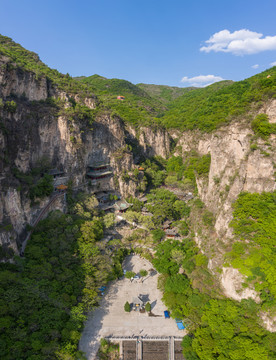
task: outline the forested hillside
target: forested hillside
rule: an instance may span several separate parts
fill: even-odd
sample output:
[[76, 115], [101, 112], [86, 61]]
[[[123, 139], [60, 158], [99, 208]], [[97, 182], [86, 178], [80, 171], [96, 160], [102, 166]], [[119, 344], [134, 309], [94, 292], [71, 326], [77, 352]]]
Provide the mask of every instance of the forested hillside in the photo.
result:
[[178, 98], [173, 102], [169, 104], [169, 109], [160, 119], [162, 124], [169, 128], [175, 128], [183, 131], [188, 130], [199, 129], [204, 132], [210, 132], [222, 125], [230, 123], [233, 120], [252, 112], [256, 112], [264, 102], [276, 97], [276, 87], [275, 83], [276, 77], [276, 66], [259, 74], [245, 80], [233, 83], [230, 81], [223, 81], [204, 88], [191, 91]]
[[[112, 112], [113, 115], [120, 116], [125, 122], [136, 126], [140, 124], [144, 125], [153, 126], [157, 125], [156, 117], [161, 112], [165, 111], [166, 108], [159, 99], [151, 97], [147, 92], [135, 85], [125, 80], [115, 79], [107, 79], [98, 75], [94, 75], [89, 77], [80, 78], [80, 82], [96, 89], [95, 92], [102, 103], [99, 105]], [[123, 96], [124, 100], [117, 99], [118, 96]]]
[[147, 84], [139, 83], [141, 84], [137, 84], [137, 86], [148, 93], [151, 97], [156, 98], [160, 100], [165, 104], [169, 103], [177, 98], [182, 95], [192, 90], [197, 89], [194, 87], [185, 87], [185, 88], [162, 85]]

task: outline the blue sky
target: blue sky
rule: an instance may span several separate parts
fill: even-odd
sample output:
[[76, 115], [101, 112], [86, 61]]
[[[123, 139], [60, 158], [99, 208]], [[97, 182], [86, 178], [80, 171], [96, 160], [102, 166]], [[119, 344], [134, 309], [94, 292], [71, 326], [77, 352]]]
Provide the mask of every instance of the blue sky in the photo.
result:
[[[177, 86], [202, 85], [221, 79], [241, 80], [269, 68], [271, 63], [276, 62], [276, 0], [270, 0], [219, 0], [173, 0], [169, 1], [157, 0], [97, 0], [81, 0], [77, 1], [67, 0], [15, 0], [11, 1], [0, 0], [0, 33], [10, 37], [26, 48], [39, 54], [41, 60], [51, 67], [73, 76], [98, 74], [110, 78], [122, 78], [135, 83], [141, 82]], [[213, 36], [211, 42], [205, 42]]]

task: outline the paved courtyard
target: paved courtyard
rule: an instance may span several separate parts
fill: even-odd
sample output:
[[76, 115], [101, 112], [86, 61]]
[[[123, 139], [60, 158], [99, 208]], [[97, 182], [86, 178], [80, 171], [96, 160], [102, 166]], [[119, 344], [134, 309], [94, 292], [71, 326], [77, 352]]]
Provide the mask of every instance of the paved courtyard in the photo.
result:
[[[104, 337], [111, 336], [125, 337], [134, 336], [152, 337], [169, 336], [185, 336], [185, 331], [179, 331], [175, 322], [173, 319], [165, 319], [164, 316], [165, 305], [161, 302], [162, 294], [157, 288], [157, 283], [158, 275], [155, 271], [155, 275], [147, 275], [141, 282], [141, 279], [131, 281], [125, 278], [112, 283], [107, 289], [105, 295], [102, 299], [99, 307], [89, 315], [79, 345], [80, 350], [85, 352], [88, 360], [94, 360], [99, 346], [99, 340]], [[126, 301], [132, 304], [132, 299], [140, 294], [147, 297], [152, 306], [152, 312], [155, 316], [150, 318], [148, 314], [135, 311], [128, 313], [124, 312], [124, 305]], [[124, 269], [138, 273], [142, 268], [148, 271], [152, 268], [151, 264], [137, 255], [133, 255], [126, 258], [123, 265]]]

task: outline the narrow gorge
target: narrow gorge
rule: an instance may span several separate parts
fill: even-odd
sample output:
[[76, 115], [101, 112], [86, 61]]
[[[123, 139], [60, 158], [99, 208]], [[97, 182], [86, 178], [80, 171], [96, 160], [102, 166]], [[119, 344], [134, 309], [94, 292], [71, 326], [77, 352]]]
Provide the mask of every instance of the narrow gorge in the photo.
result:
[[[86, 314], [100, 303], [98, 287], [123, 276], [121, 264], [125, 256], [134, 251], [153, 263], [160, 275], [158, 285], [163, 293], [163, 301], [175, 317], [186, 320], [189, 335], [184, 337], [182, 345], [186, 359], [242, 359], [232, 354], [245, 351], [244, 359], [273, 359], [275, 355], [276, 313], [275, 265], [276, 173], [276, 66], [240, 83], [223, 82], [178, 95], [168, 104], [146, 84], [134, 85], [124, 80], [108, 79], [96, 75], [82, 79], [63, 75], [43, 64], [37, 55], [26, 50], [8, 38], [0, 35], [0, 230], [1, 264], [8, 275], [3, 293], [9, 296], [9, 285], [18, 281], [21, 292], [30, 289], [30, 294], [43, 293], [42, 297], [64, 311], [64, 319], [72, 324], [45, 335], [44, 341], [54, 346], [45, 349], [37, 334], [42, 327], [36, 319], [26, 326], [33, 348], [23, 349], [23, 335], [18, 337], [18, 359], [81, 359], [77, 348]], [[49, 275], [36, 264], [40, 278], [24, 283], [14, 274], [26, 272], [36, 257], [53, 266], [62, 265], [63, 250], [66, 255], [71, 251], [72, 273], [64, 277], [68, 286], [58, 301], [57, 281], [62, 281], [61, 270], [56, 279], [49, 278], [53, 288], [49, 293], [41, 281]], [[51, 233], [56, 225], [63, 243], [59, 250], [54, 250], [55, 236]], [[13, 328], [11, 315], [6, 315], [1, 330]], [[49, 242], [50, 252], [39, 250], [43, 235]], [[223, 346], [228, 340], [232, 345], [231, 355], [223, 355]], [[15, 359], [15, 355], [7, 356], [7, 345], [2, 359]], [[70, 285], [70, 276], [79, 293], [75, 294]], [[104, 210], [113, 208], [118, 212], [113, 216]], [[22, 295], [10, 295], [15, 304]], [[244, 348], [243, 340], [253, 352]], [[73, 274], [81, 274], [77, 282]], [[17, 322], [27, 323], [21, 316]], [[23, 357], [25, 349], [30, 357]]]

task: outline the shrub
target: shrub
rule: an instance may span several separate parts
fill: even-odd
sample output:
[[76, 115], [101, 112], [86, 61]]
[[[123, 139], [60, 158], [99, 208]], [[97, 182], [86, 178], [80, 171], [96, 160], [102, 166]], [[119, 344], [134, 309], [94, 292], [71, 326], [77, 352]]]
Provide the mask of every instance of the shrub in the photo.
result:
[[130, 302], [126, 302], [124, 306], [125, 313], [126, 312], [130, 312], [131, 311], [131, 307], [129, 303]]
[[268, 120], [268, 116], [265, 114], [260, 114], [256, 116], [256, 117], [251, 123], [251, 124], [252, 129], [256, 135], [264, 139], [266, 139], [270, 136], [268, 135], [275, 134], [276, 132], [276, 125], [274, 124], [270, 124]]
[[13, 113], [15, 113], [17, 106], [16, 102], [12, 100], [13, 101], [6, 101], [4, 105], [4, 109], [8, 112]]
[[145, 306], [145, 310], [148, 312], [152, 311], [151, 310], [151, 305], [148, 301], [147, 304]]
[[125, 275], [126, 278], [130, 279], [136, 275], [135, 272], [131, 271], [127, 271]]
[[251, 144], [250, 146], [250, 150], [253, 151], [257, 150], [258, 148], [257, 144], [253, 143], [255, 144]]
[[155, 229], [151, 231], [151, 232], [154, 242], [160, 242], [165, 236], [165, 232], [161, 229]]
[[148, 276], [146, 275], [148, 274], [147, 270], [143, 269], [141, 269], [140, 272], [139, 272], [142, 277]]

